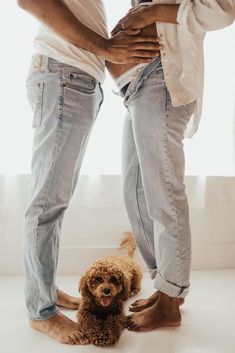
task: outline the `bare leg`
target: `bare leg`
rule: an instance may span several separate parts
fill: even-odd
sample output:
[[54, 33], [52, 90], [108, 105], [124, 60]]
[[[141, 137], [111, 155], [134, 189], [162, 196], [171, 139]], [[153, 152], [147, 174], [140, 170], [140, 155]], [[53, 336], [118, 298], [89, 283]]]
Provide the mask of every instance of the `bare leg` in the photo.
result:
[[71, 296], [68, 294], [58, 289], [57, 290], [57, 305], [62, 307], [74, 310], [77, 310], [79, 306], [80, 302], [80, 299], [76, 297]]
[[181, 325], [181, 316], [179, 308], [179, 299], [170, 297], [162, 292], [159, 292], [158, 300], [150, 307], [138, 313], [135, 313], [131, 315], [127, 316], [127, 320], [126, 325], [127, 329], [131, 331], [148, 331], [156, 329], [162, 327], [173, 327]]
[[[154, 292], [149, 298], [145, 299], [140, 299], [132, 303], [129, 309], [132, 312], [138, 312], [148, 308], [152, 306], [158, 299], [159, 295], [159, 291]], [[185, 301], [184, 298], [179, 298], [179, 304], [180, 306], [184, 304]]]
[[61, 313], [58, 313], [53, 317], [47, 320], [30, 320], [30, 326], [34, 329], [46, 334], [59, 342], [72, 345], [79, 344], [83, 345], [88, 343], [86, 339], [79, 330], [79, 326], [77, 324]]

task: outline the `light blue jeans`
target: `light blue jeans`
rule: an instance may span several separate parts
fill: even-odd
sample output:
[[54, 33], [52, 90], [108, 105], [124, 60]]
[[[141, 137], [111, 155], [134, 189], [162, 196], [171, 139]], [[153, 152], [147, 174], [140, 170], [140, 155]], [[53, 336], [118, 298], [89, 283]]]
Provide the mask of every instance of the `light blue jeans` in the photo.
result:
[[154, 281], [155, 288], [173, 297], [185, 297], [189, 289], [189, 283], [191, 256], [191, 241], [188, 206], [184, 183], [184, 161], [183, 140], [186, 127], [194, 108], [195, 102], [184, 106], [172, 107], [171, 99], [164, 80], [164, 76], [160, 58], [159, 57], [138, 74], [138, 77], [131, 82], [125, 94], [124, 103], [127, 109], [127, 115], [124, 123], [123, 144], [123, 191], [127, 211], [138, 246]]
[[79, 172], [90, 134], [92, 128], [103, 100], [102, 88], [97, 80], [88, 74], [78, 69], [43, 56], [35, 56], [27, 80], [27, 89], [28, 97], [34, 113], [33, 126], [35, 130], [34, 134], [32, 164], [32, 175], [29, 202], [26, 213], [24, 232], [25, 286], [28, 315], [30, 319], [39, 320], [45, 320], [55, 315], [59, 311], [56, 306], [57, 296], [55, 282], [60, 238], [60, 232], [64, 213], [68, 206], [78, 179]]

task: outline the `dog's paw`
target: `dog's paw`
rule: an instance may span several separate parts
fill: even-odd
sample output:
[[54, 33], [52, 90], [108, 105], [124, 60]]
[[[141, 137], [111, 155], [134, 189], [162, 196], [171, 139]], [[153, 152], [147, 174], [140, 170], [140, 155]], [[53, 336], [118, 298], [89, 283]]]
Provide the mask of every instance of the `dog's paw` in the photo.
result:
[[127, 327], [127, 315], [123, 320], [122, 324], [123, 322], [123, 328], [126, 329]]
[[81, 345], [87, 345], [91, 343], [89, 339], [84, 333], [80, 333], [78, 343], [76, 344]]
[[135, 296], [139, 291], [140, 290], [135, 289], [131, 291], [130, 296], [131, 297]]

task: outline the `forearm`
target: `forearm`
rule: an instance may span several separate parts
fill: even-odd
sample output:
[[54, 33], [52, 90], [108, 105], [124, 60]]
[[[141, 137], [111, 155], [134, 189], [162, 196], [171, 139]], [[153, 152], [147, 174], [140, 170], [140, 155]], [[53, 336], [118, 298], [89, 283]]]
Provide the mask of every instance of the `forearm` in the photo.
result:
[[99, 56], [103, 56], [105, 51], [106, 39], [81, 23], [69, 9], [62, 0], [18, 0], [18, 5], [38, 19], [42, 23], [48, 27], [60, 36], [70, 43], [78, 47], [93, 53]]
[[18, 5], [31, 14], [48, 27], [68, 42], [80, 48], [88, 51], [109, 61], [120, 63], [139, 63], [140, 61], [149, 62], [155, 54], [157, 43], [156, 38], [138, 37], [135, 32], [129, 33], [122, 32], [111, 38], [105, 38], [95, 32], [83, 24], [70, 10], [62, 0], [18, 0]]
[[151, 24], [155, 22], [161, 22], [168, 23], [177, 24], [177, 18], [179, 7], [181, 5], [175, 4], [153, 4], [149, 10], [150, 20], [152, 22], [147, 24]]

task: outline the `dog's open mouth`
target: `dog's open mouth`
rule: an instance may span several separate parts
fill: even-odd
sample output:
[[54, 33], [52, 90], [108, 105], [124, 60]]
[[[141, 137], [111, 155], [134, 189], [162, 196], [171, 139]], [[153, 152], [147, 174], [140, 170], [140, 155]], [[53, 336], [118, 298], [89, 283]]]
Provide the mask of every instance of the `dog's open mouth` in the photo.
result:
[[110, 305], [111, 301], [112, 301], [112, 297], [110, 296], [105, 296], [101, 297], [101, 302], [103, 306], [107, 306]]

